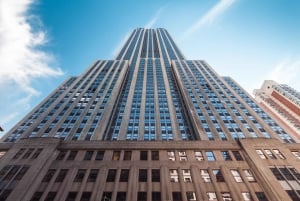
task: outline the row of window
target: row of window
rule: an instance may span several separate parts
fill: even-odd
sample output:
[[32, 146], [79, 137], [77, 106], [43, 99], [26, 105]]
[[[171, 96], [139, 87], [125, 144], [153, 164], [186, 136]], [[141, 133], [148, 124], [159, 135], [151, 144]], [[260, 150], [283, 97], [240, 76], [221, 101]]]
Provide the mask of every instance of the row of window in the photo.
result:
[[277, 149], [256, 149], [256, 152], [261, 159], [286, 159], [286, 157]]
[[[198, 161], [204, 161], [202, 160], [212, 161], [216, 161], [216, 159], [213, 151], [207, 150], [203, 151], [197, 150], [199, 151], [194, 151], [194, 159]], [[230, 151], [224, 150], [220, 152], [222, 156], [223, 160], [228, 161], [234, 160], [239, 161], [243, 161], [243, 157], [239, 151]], [[188, 156], [186, 151], [180, 150], [182, 151], [167, 151], [168, 160], [173, 161], [179, 160], [180, 161], [188, 161]], [[121, 160], [132, 160], [132, 151], [127, 150], [123, 151], [117, 150], [118, 151], [113, 151], [111, 159], [116, 161]], [[76, 157], [79, 151], [77, 150], [61, 150], [55, 160], [75, 160]], [[103, 160], [104, 158], [105, 151], [100, 150], [98, 151], [89, 150], [85, 152], [83, 160]], [[159, 160], [159, 151], [140, 151], [139, 160], [144, 161], [152, 160], [153, 161]]]
[[[78, 192], [72, 191], [70, 192], [69, 192], [65, 201], [75, 201], [77, 197], [80, 197], [79, 201], [90, 201], [90, 200], [92, 196], [92, 192], [82, 192], [81, 196], [80, 196]], [[161, 192], [153, 191], [155, 192], [151, 192], [148, 196], [151, 196], [151, 200], [154, 201], [162, 201], [161, 194]], [[181, 192], [175, 191], [176, 192], [172, 192], [172, 201], [182, 201], [183, 199], [183, 195], [185, 195]], [[196, 193], [192, 191], [189, 191], [185, 193], [186, 199], [189, 201], [195, 201], [197, 200]], [[231, 194], [228, 192], [220, 192], [220, 196], [223, 201], [231, 201], [233, 200]], [[137, 201], [147, 201], [147, 196], [147, 192], [139, 191], [141, 192], [137, 192]], [[111, 201], [112, 199], [113, 192], [103, 192], [102, 196], [101, 201]], [[116, 201], [126, 201], [127, 192], [117, 192], [116, 197]], [[216, 201], [218, 200], [216, 192], [207, 192], [206, 195], [208, 200], [211, 201]], [[253, 200], [252, 196], [250, 192], [241, 192], [241, 195], [244, 201], [251, 201]], [[57, 192], [50, 191], [47, 195], [44, 201], [51, 201], [55, 199], [57, 194]], [[30, 201], [40, 201], [41, 198], [43, 194], [43, 192], [38, 191], [37, 190]], [[258, 201], [267, 201], [267, 199], [264, 193], [262, 192], [255, 192]]]

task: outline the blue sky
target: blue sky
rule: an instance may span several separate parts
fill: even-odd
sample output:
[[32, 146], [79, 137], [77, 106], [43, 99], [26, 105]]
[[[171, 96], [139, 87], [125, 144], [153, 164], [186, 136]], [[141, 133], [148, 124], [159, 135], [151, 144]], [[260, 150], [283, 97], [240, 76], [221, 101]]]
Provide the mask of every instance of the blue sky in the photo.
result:
[[0, 90], [1, 96], [0, 125], [7, 131], [20, 120], [64, 80], [70, 76], [79, 75], [94, 61], [98, 59], [112, 59], [133, 29], [137, 27], [144, 27], [153, 28], [162, 27], [167, 29], [187, 59], [204, 59], [221, 75], [231, 76], [251, 94], [253, 89], [260, 87], [264, 79], [273, 79], [280, 83], [286, 83], [300, 91], [300, 0], [188, 0], [184, 1], [176, 0], [147, 0], [143, 1], [133, 0], [112, 0], [108, 1], [90, 0], [43, 0], [0, 0]]

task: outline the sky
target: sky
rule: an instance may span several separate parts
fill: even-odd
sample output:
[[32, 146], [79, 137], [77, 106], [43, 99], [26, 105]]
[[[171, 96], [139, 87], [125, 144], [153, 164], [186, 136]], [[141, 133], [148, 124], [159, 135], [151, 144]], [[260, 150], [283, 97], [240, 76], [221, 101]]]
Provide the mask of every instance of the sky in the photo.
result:
[[251, 94], [253, 89], [260, 88], [263, 80], [271, 79], [283, 84], [288, 84], [300, 92], [300, 0], [149, 0], [71, 0], [0, 0], [0, 126], [5, 130], [2, 135], [8, 131], [57, 87], [61, 83], [70, 76], [78, 76], [95, 61], [99, 59], [113, 59], [134, 28], [140, 27], [151, 28], [166, 28], [187, 59], [206, 60], [221, 76], [230, 76]]

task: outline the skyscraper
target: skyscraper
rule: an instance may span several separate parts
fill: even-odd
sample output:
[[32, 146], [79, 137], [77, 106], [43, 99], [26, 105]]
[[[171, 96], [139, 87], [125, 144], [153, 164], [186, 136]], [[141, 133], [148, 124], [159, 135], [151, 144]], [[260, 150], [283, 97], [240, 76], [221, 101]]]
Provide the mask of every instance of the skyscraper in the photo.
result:
[[242, 200], [300, 200], [300, 183], [299, 144], [257, 105], [255, 101], [230, 77], [221, 77], [203, 60], [187, 60], [181, 52], [165, 29], [145, 29], [139, 28], [134, 30], [114, 60], [97, 60], [80, 77], [71, 77], [63, 83], [2, 138], [0, 148], [2, 156], [0, 166], [0, 200], [23, 200], [38, 201], [63, 200], [141, 201]]
[[265, 80], [261, 88], [254, 91], [255, 98], [260, 105], [271, 117], [277, 121], [279, 125], [291, 134], [299, 143], [300, 137], [300, 93], [291, 87], [285, 84], [279, 84], [272, 80]]

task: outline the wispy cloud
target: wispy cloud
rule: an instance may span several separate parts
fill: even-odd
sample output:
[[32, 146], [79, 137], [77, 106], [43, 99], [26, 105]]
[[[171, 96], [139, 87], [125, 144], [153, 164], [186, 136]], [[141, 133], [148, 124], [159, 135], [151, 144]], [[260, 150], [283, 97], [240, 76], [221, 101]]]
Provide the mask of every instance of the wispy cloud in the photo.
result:
[[125, 43], [129, 38], [131, 32], [127, 32], [124, 36], [120, 41], [118, 45], [114, 48], [113, 53], [113, 54], [116, 58], [117, 54], [121, 51], [121, 49]]
[[213, 7], [203, 16], [197, 20], [198, 21], [188, 28], [184, 35], [186, 37], [195, 32], [202, 27], [202, 26], [207, 25], [212, 23], [226, 11], [236, 0], [221, 0]]
[[267, 79], [274, 80], [279, 83], [282, 84], [287, 84], [299, 91], [300, 91], [300, 61], [299, 57], [298, 59], [285, 58], [287, 59], [284, 59], [280, 62], [278, 64], [267, 76]]
[[[5, 1], [1, 0], [0, 36], [0, 90], [1, 94], [5, 94], [6, 98], [1, 100], [1, 103], [4, 104], [3, 100], [10, 101], [9, 104], [15, 104], [18, 99], [22, 97], [30, 97], [38, 95], [39, 93], [32, 84], [36, 78], [55, 76], [57, 76], [64, 74], [60, 69], [51, 67], [54, 62], [54, 57], [40, 48], [47, 43], [47, 36], [38, 17], [33, 15], [29, 11], [30, 7], [35, 3], [34, 0], [9, 0]], [[2, 118], [6, 115], [2, 113], [0, 119], [3, 121], [7, 121]], [[11, 114], [15, 114], [16, 111], [10, 111]], [[13, 93], [8, 91], [13, 89]]]
[[143, 27], [146, 28], [148, 29], [153, 27], [153, 25], [155, 25], [158, 19], [159, 19], [162, 12], [165, 8], [166, 6], [162, 7], [155, 13], [155, 15], [146, 23], [147, 24]]

